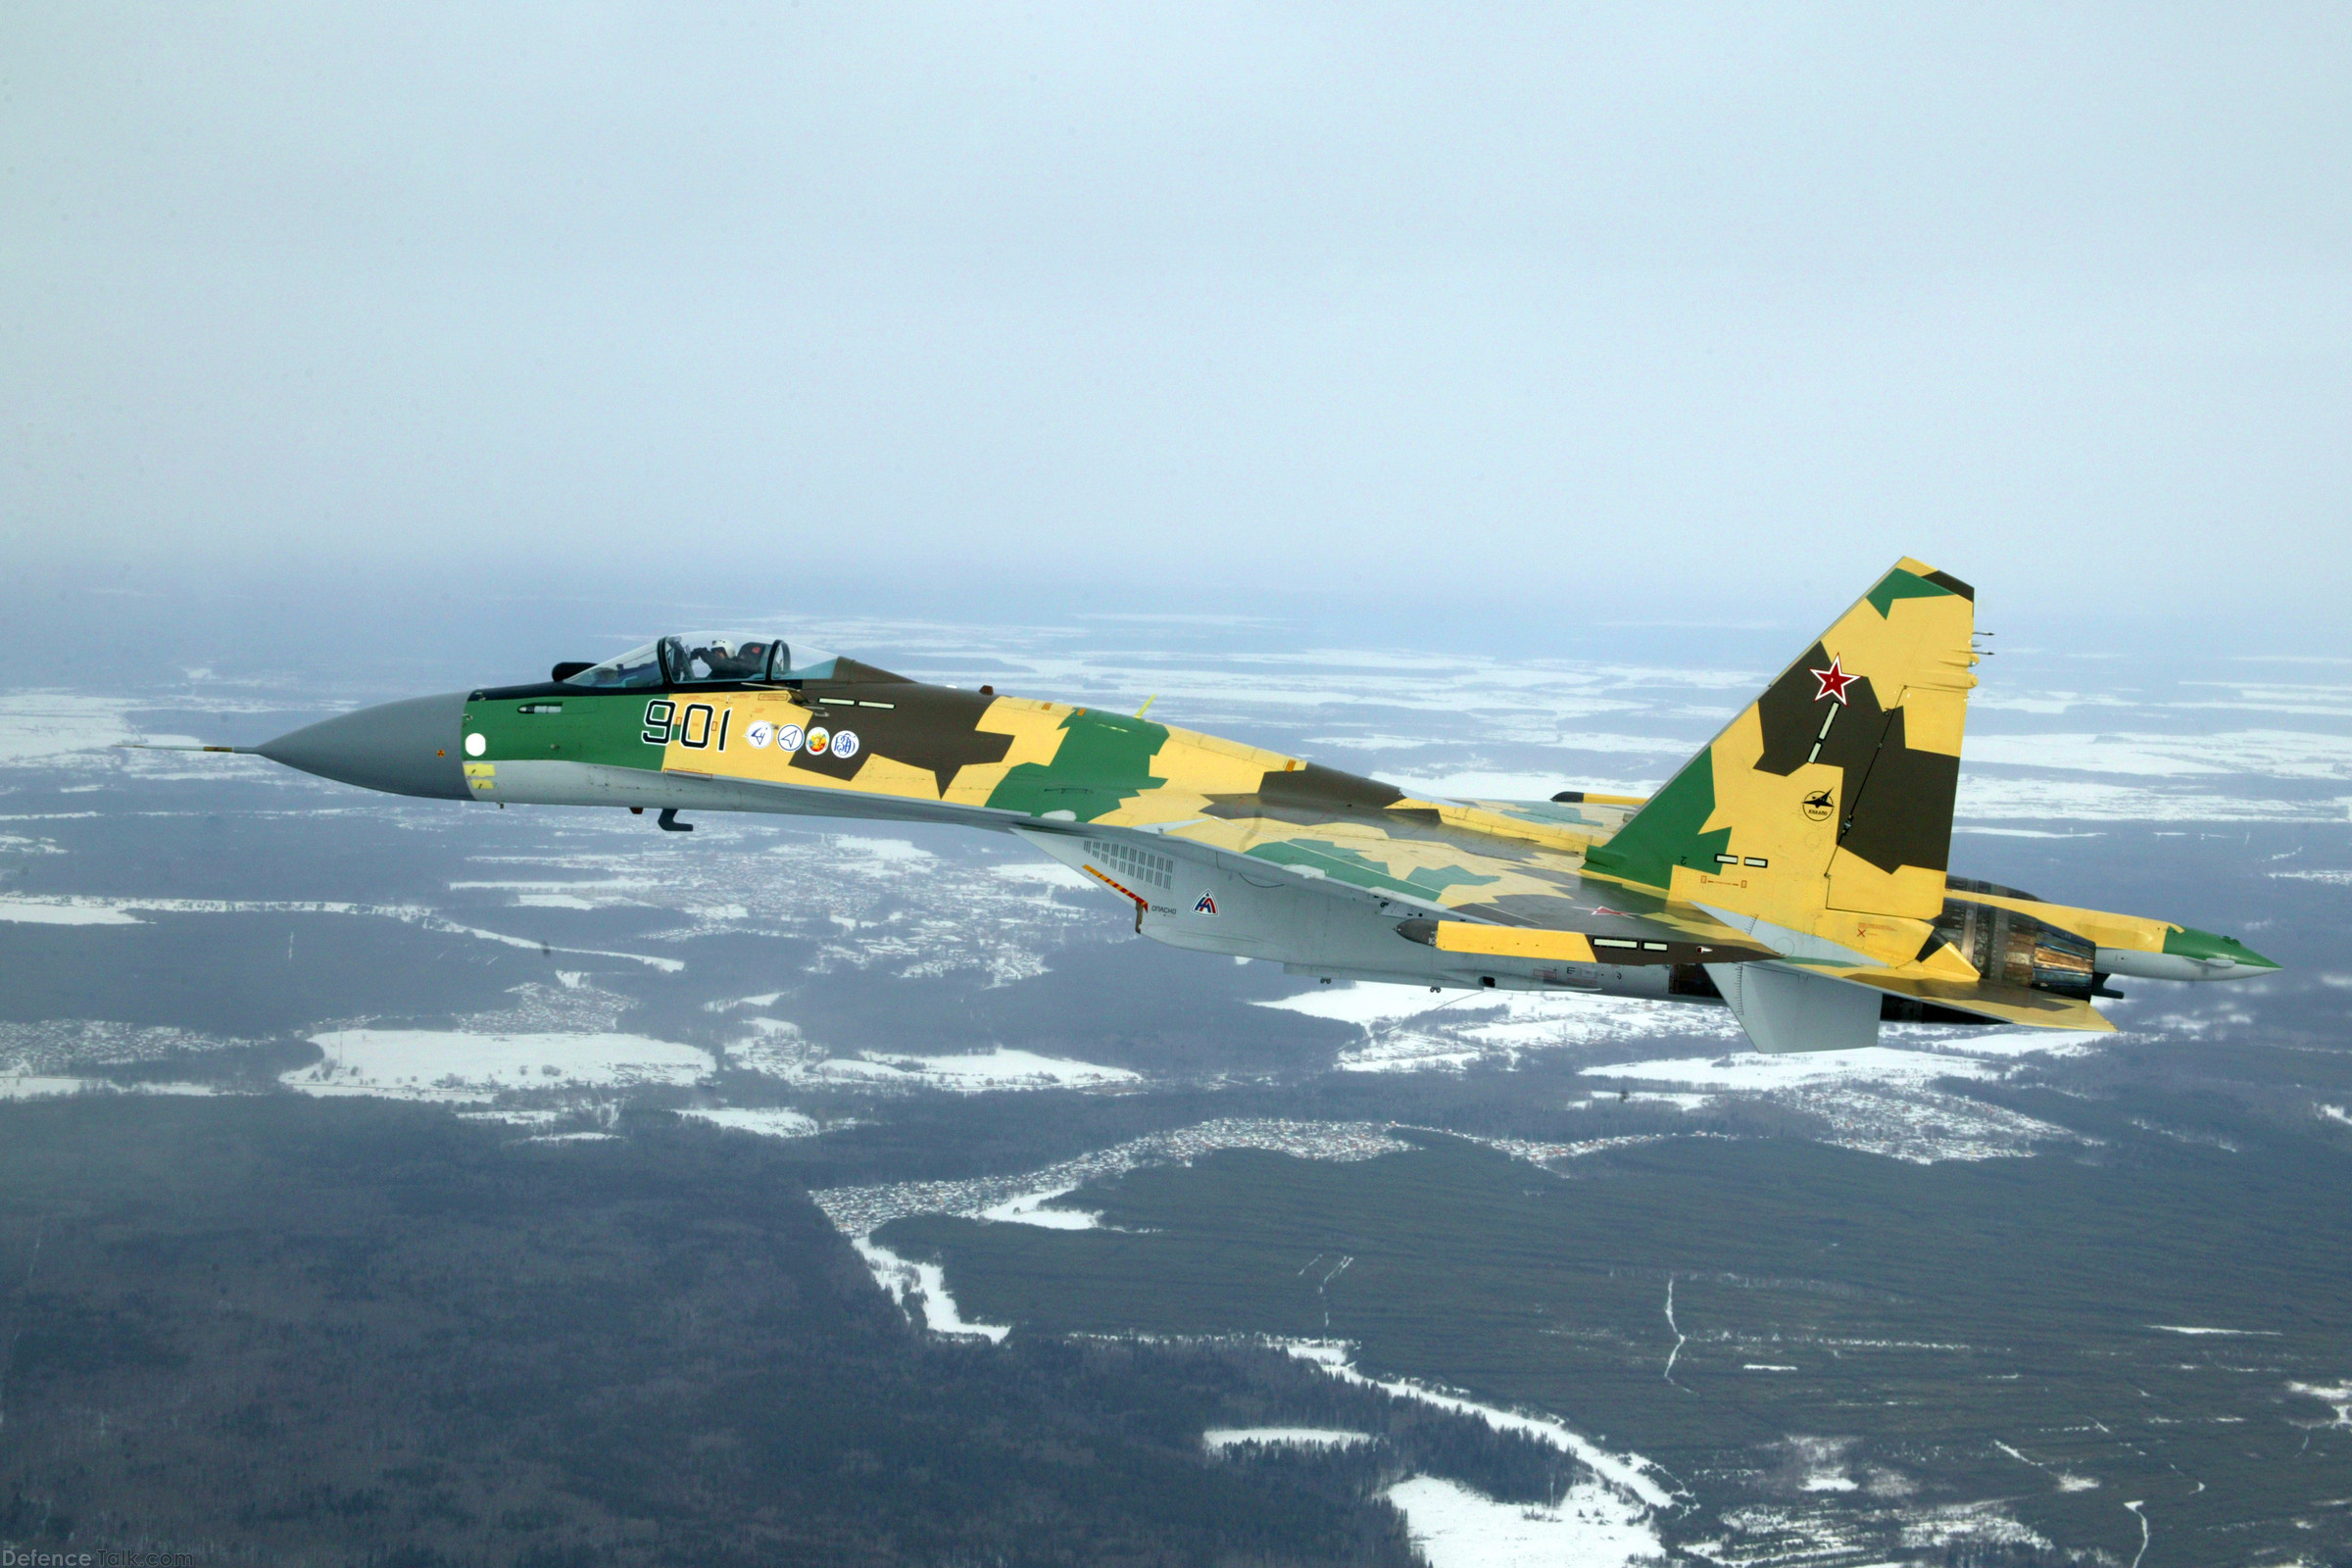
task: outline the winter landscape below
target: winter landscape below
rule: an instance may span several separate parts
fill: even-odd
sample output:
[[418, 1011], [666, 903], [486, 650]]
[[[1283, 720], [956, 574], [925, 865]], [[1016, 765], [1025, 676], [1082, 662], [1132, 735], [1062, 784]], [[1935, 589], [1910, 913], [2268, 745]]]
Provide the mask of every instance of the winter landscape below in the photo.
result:
[[[2245, 659], [2181, 666], [2005, 647], [1973, 702], [1953, 869], [2064, 902], [2143, 910], [2240, 936], [2286, 966], [2276, 978], [2205, 988], [2126, 982], [2110, 1037], [1890, 1025], [1872, 1052], [1762, 1057], [1719, 1007], [1335, 983], [1139, 941], [1115, 901], [1005, 835], [707, 814], [684, 836], [631, 815], [373, 797], [240, 757], [125, 749], [124, 742], [258, 742], [344, 706], [531, 672], [440, 662], [406, 686], [257, 662], [0, 693], [0, 1539], [338, 1562], [398, 1544], [426, 1561], [1344, 1561], [1451, 1564], [2323, 1563], [2352, 1542], [2352, 662]], [[1788, 629], [1734, 642], [1724, 663], [1405, 650], [1262, 622], [1108, 619], [1021, 627], [871, 620], [808, 633], [919, 677], [1133, 710], [1450, 796], [1649, 791], [1764, 680]]]

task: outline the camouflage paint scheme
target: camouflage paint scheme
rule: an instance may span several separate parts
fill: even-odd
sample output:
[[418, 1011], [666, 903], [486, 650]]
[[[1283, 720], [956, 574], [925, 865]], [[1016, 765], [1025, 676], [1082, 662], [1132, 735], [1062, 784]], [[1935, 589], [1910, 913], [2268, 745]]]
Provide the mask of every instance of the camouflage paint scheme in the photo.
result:
[[1947, 875], [1953, 803], [1974, 663], [1972, 589], [1908, 558], [1889, 570], [1650, 800], [1566, 793], [1548, 802], [1419, 799], [1373, 779], [1143, 718], [1046, 701], [927, 685], [844, 658], [774, 680], [612, 691], [560, 682], [469, 693], [464, 710], [466, 785], [479, 800], [876, 816], [1008, 828], [1135, 902], [1138, 930], [1203, 951], [1253, 951], [1213, 931], [1219, 899], [1180, 891], [1178, 873], [1221, 873], [1234, 896], [1308, 887], [1378, 922], [1385, 942], [1284, 956], [1301, 971], [1448, 983], [1619, 990], [1594, 978], [1656, 967], [1647, 993], [1713, 999], [1722, 964], [1760, 963], [1851, 981], [1885, 995], [1884, 1016], [2109, 1029], [2090, 1002], [2112, 970], [2199, 979], [2276, 967], [2231, 941], [2160, 920], [2061, 906]]

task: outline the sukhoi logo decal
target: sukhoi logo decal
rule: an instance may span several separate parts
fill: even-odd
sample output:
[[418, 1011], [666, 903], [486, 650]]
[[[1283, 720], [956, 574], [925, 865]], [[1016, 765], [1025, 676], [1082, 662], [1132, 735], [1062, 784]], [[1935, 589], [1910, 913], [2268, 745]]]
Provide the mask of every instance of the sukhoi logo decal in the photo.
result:
[[1218, 912], [1213, 897], [1207, 893], [1203, 893], [1193, 907], [1193, 912], [1215, 916]]

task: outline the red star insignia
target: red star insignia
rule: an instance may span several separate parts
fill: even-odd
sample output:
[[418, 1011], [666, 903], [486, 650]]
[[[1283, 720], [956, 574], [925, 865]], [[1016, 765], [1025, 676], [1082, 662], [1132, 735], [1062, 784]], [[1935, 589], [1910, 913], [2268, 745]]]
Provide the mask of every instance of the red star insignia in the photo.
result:
[[1834, 656], [1832, 663], [1827, 669], [1808, 669], [1820, 684], [1815, 701], [1828, 697], [1835, 697], [1842, 707], [1847, 705], [1846, 687], [1860, 677], [1841, 671], [1841, 656]]

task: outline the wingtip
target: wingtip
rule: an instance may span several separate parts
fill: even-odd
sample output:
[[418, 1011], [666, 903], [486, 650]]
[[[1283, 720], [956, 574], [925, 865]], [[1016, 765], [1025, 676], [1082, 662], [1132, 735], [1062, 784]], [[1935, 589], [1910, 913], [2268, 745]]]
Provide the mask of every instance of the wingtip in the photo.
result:
[[1906, 556], [1898, 561], [1893, 570], [1906, 572], [1973, 603], [1976, 593], [1972, 585], [1919, 559]]

